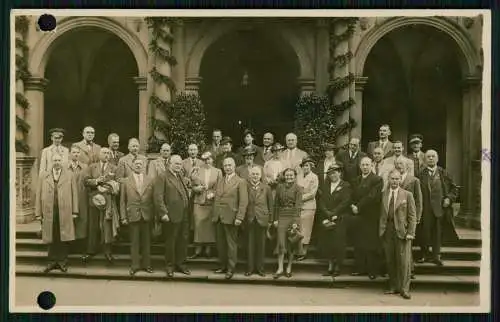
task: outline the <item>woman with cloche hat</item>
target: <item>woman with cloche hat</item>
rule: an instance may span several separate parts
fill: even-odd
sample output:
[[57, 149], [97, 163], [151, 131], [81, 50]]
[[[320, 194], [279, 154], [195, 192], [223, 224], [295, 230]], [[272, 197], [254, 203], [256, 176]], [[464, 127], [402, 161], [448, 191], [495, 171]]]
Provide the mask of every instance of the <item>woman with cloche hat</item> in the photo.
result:
[[194, 243], [196, 244], [195, 253], [188, 258], [192, 259], [201, 256], [204, 247], [206, 257], [211, 257], [211, 246], [216, 242], [215, 227], [212, 221], [213, 202], [215, 194], [215, 188], [218, 181], [222, 179], [222, 174], [221, 170], [214, 167], [213, 164], [214, 159], [211, 152], [207, 151], [201, 155], [201, 159], [204, 163], [192, 178], [192, 189], [194, 196], [193, 216], [194, 228]]
[[306, 257], [314, 222], [314, 217], [316, 210], [316, 195], [318, 188], [318, 176], [311, 170], [314, 168], [315, 164], [314, 160], [309, 157], [305, 157], [301, 163], [302, 173], [298, 179], [298, 185], [303, 188], [301, 215], [300, 214], [301, 227], [301, 231], [303, 235], [302, 245], [299, 256], [297, 260], [301, 261]]

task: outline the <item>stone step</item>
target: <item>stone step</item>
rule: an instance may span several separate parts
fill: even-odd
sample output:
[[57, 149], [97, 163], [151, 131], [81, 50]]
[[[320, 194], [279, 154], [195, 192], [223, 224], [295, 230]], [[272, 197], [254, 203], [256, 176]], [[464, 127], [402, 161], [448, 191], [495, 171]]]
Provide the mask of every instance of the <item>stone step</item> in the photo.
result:
[[[443, 247], [441, 251], [443, 260], [462, 260], [473, 261], [481, 259], [481, 247]], [[41, 239], [33, 239], [16, 239], [16, 250], [18, 251], [31, 250], [46, 251], [47, 247], [42, 241]], [[117, 254], [128, 254], [130, 251], [130, 243], [126, 242], [119, 242], [113, 245], [113, 252]], [[151, 249], [152, 254], [160, 255], [164, 253], [164, 245], [160, 243], [153, 243]], [[311, 257], [320, 257], [315, 247], [311, 246], [308, 252]], [[353, 247], [346, 247], [346, 257], [350, 259], [353, 255]], [[188, 245], [188, 254], [193, 254], [195, 245]], [[413, 247], [414, 256], [418, 256], [419, 252], [419, 247]]]
[[[289, 278], [284, 277], [274, 280], [269, 272], [265, 277], [254, 275], [247, 277], [237, 272], [230, 281], [224, 279], [224, 275], [215, 274], [209, 269], [197, 267], [193, 267], [189, 276], [177, 273], [173, 277], [173, 281], [219, 283], [265, 284], [298, 287], [320, 287], [331, 288], [362, 287], [375, 287], [383, 290], [386, 284], [387, 278], [369, 279], [365, 276], [358, 276], [342, 275], [334, 278], [325, 277], [320, 274], [308, 272], [294, 271], [293, 276]], [[134, 277], [130, 277], [128, 267], [112, 267], [94, 266], [84, 267], [70, 266], [68, 272], [53, 271], [47, 274], [42, 273], [44, 265], [33, 265], [17, 263], [16, 268], [16, 276], [34, 276], [50, 278], [71, 278], [117, 280], [131, 280], [160, 281], [167, 282], [164, 271], [158, 270], [151, 274], [144, 272], [137, 273]], [[458, 288], [469, 291], [477, 292], [479, 288], [479, 277], [466, 275], [443, 276], [422, 274], [411, 282], [412, 289], [436, 288], [453, 290]]]
[[[479, 275], [480, 269], [480, 261], [466, 261], [446, 260], [443, 267], [439, 267], [431, 263], [416, 264], [415, 270], [416, 274], [447, 275]], [[41, 264], [46, 262], [47, 253], [44, 251], [16, 251], [16, 263]], [[298, 271], [319, 272], [323, 272], [326, 268], [326, 264], [324, 261], [315, 259], [304, 259], [306, 260], [294, 263], [294, 269]], [[187, 260], [187, 265], [190, 267], [216, 268], [217, 264], [217, 258], [197, 258], [195, 259]], [[126, 267], [130, 265], [130, 254], [118, 254], [113, 257], [115, 257], [115, 266], [120, 267]], [[105, 266], [106, 262], [103, 255], [99, 254], [86, 266]], [[159, 268], [164, 266], [164, 256], [160, 255], [152, 255], [152, 265]], [[74, 266], [85, 266], [80, 259], [81, 255], [71, 254], [69, 257], [69, 263]], [[271, 271], [277, 268], [276, 258], [266, 258], [265, 263], [265, 268]], [[343, 271], [347, 273], [352, 272], [354, 261], [351, 259], [346, 259], [344, 263]], [[238, 262], [238, 269], [245, 270], [245, 261], [240, 259]]]

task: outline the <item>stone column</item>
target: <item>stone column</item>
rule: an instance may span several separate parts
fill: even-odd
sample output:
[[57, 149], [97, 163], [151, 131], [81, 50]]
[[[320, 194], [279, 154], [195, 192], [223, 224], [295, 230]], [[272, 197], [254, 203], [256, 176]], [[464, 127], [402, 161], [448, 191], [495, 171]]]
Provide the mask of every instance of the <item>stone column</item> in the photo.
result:
[[26, 115], [25, 119], [31, 128], [27, 136], [27, 143], [30, 148], [29, 154], [34, 157], [38, 157], [43, 147], [44, 129], [44, 91], [48, 83], [48, 79], [37, 77], [31, 77], [26, 79], [24, 84], [25, 94], [26, 97], [30, 103], [30, 108], [26, 111]]
[[199, 89], [202, 79], [201, 77], [187, 77], [185, 83], [185, 92], [188, 94], [194, 94], [198, 95], [199, 93]]
[[16, 217], [10, 219], [15, 219], [17, 224], [27, 223], [33, 221], [34, 217], [35, 188], [36, 184], [33, 168], [35, 157], [30, 156], [16, 157], [15, 187], [16, 197], [16, 211], [12, 214]]
[[149, 102], [149, 96], [147, 90], [147, 77], [140, 77], [133, 77], [134, 81], [138, 88], [139, 104], [139, 131], [138, 135], [139, 141], [141, 145], [141, 151], [146, 152], [147, 146], [147, 142], [152, 133], [150, 123], [151, 116]]
[[[334, 66], [331, 77], [332, 81], [343, 79], [349, 75], [349, 64], [345, 64], [344, 66]], [[337, 105], [349, 100], [350, 96], [349, 91], [349, 87], [347, 87], [342, 89], [334, 91], [333, 104]], [[333, 32], [335, 36], [339, 36], [347, 31], [348, 25], [345, 19], [340, 18], [336, 18], [336, 21], [334, 23], [334, 27]], [[344, 55], [348, 52], [349, 48], [347, 39], [335, 44], [335, 48], [333, 52], [334, 57], [332, 58]], [[346, 110], [341, 114], [337, 120], [337, 124], [341, 125], [349, 121], [349, 110]], [[337, 137], [337, 145], [342, 146], [348, 143], [348, 134], [344, 134]]]
[[324, 19], [318, 19], [316, 26], [316, 45], [315, 77], [316, 81], [315, 84], [317, 93], [324, 93], [327, 89], [329, 77], [328, 69], [329, 61], [329, 41], [328, 24], [328, 20]]
[[[15, 108], [16, 117], [23, 119], [25, 119], [25, 108], [21, 105], [19, 103], [16, 98], [16, 110]], [[15, 81], [16, 89], [16, 94], [24, 94], [24, 83], [22, 79], [18, 79]], [[21, 131], [16, 125], [15, 132], [15, 140], [22, 140], [26, 139], [26, 134]], [[20, 46], [16, 46], [15, 49], [16, 56], [24, 57], [25, 52]], [[16, 39], [23, 40], [24, 36], [19, 30], [16, 30], [16, 36], [15, 34]], [[25, 154], [17, 151], [16, 155], [23, 155]], [[17, 67], [16, 70], [17, 72]]]
[[355, 86], [355, 106], [351, 108], [350, 116], [356, 121], [356, 125], [351, 131], [351, 136], [356, 137], [361, 139], [362, 131], [362, 119], [363, 97], [363, 92], [368, 80], [368, 77], [358, 76], [355, 79], [354, 88]]
[[174, 35], [173, 54], [177, 61], [177, 64], [174, 69], [174, 78], [178, 93], [185, 90], [186, 75], [185, 62], [185, 30], [184, 23], [181, 19], [178, 25], [174, 29]]
[[458, 221], [464, 224], [468, 227], [480, 227], [481, 215], [480, 209], [476, 209], [480, 201], [478, 201], [481, 182], [481, 123], [481, 80], [479, 77], [469, 76], [464, 79], [462, 114], [462, 142], [463, 150], [461, 200], [460, 211], [458, 217]]
[[303, 96], [313, 93], [315, 90], [315, 80], [310, 78], [298, 78], [299, 89], [300, 91], [300, 95]]

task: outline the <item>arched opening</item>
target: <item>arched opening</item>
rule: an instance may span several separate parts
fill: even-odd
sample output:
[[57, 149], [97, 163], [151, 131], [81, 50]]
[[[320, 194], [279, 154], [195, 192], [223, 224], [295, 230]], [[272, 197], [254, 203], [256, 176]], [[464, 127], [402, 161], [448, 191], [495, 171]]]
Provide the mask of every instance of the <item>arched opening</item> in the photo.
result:
[[374, 45], [367, 58], [363, 75], [369, 78], [363, 94], [363, 120], [362, 124], [363, 142], [365, 148], [369, 141], [376, 140], [379, 126], [386, 123], [390, 125], [392, 130], [392, 140], [401, 140], [407, 149], [408, 136], [413, 133], [421, 133], [424, 137], [424, 150], [433, 148], [440, 154], [440, 164], [448, 168], [453, 177], [460, 182], [460, 172], [462, 148], [462, 75], [458, 49], [452, 38], [435, 28], [424, 25], [414, 24], [398, 28], [384, 36]]
[[233, 32], [221, 37], [210, 46], [206, 51], [201, 62], [200, 73], [202, 80], [199, 91], [206, 111], [209, 128], [220, 128], [224, 134], [233, 138], [235, 145], [241, 144], [241, 137], [244, 129], [248, 127], [253, 129], [258, 136], [257, 143], [260, 144], [260, 137], [267, 131], [273, 132], [278, 140], [282, 140], [283, 136], [293, 128], [294, 106], [297, 99], [299, 90], [297, 81], [300, 71], [299, 61], [294, 51], [288, 43], [278, 37], [255, 29], [245, 29]]
[[[128, 47], [119, 37], [108, 31], [94, 27], [88, 27], [66, 32], [55, 41], [45, 69], [45, 76], [49, 81], [44, 97], [44, 134], [52, 127], [63, 127], [66, 131], [65, 140], [67, 144], [81, 140], [81, 133], [84, 126], [91, 125], [96, 129], [96, 143], [107, 146], [107, 137], [110, 132], [117, 132], [121, 138], [121, 149], [126, 151], [127, 139], [138, 135], [139, 115], [139, 108], [138, 89], [133, 78], [138, 75], [137, 63], [132, 53]], [[46, 137], [44, 143], [49, 144], [50, 138]]]

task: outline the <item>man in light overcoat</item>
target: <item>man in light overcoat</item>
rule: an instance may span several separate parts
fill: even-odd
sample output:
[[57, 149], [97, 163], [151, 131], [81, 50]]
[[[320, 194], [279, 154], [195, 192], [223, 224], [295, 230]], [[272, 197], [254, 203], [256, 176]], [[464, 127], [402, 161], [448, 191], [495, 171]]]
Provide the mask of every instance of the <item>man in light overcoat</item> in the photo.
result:
[[89, 165], [99, 161], [99, 153], [101, 146], [93, 142], [95, 135], [95, 131], [93, 127], [88, 126], [83, 129], [83, 140], [79, 142], [75, 143], [80, 147], [81, 152], [79, 162]]
[[54, 128], [49, 130], [49, 135], [51, 136], [52, 144], [42, 150], [41, 155], [40, 162], [39, 173], [51, 171], [52, 167], [52, 154], [58, 154], [62, 156], [62, 162], [63, 166], [67, 165], [69, 157], [69, 152], [68, 148], [64, 147], [62, 144], [65, 130], [61, 128]]

